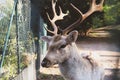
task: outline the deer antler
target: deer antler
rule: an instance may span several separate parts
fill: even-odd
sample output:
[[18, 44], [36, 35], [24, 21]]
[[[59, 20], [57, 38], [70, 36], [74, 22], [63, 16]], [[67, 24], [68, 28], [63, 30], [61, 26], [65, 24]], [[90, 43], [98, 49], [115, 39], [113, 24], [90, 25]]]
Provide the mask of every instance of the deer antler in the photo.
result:
[[48, 18], [51, 23], [54, 30], [54, 31], [49, 30], [46, 28], [47, 31], [50, 31], [48, 32], [55, 34], [53, 35], [57, 35], [58, 29], [57, 25], [54, 23], [58, 20], [62, 20], [64, 17], [65, 16], [69, 14], [67, 13], [63, 14], [65, 13], [63, 13], [61, 7], [60, 9], [60, 5], [59, 8], [60, 12], [59, 15], [57, 15], [55, 7], [56, 5], [56, 0], [55, 2], [52, 0], [52, 8], [54, 15], [52, 20], [47, 12], [47, 16]]
[[89, 11], [83, 14], [78, 8], [76, 8], [72, 3], [71, 5], [82, 17], [82, 19], [80, 18], [75, 22], [69, 26], [65, 29], [63, 30], [63, 34], [66, 34], [73, 29], [79, 25], [81, 24], [79, 23], [81, 23], [89, 16], [94, 12], [98, 11], [102, 11], [103, 5], [104, 0], [100, 0], [102, 1], [98, 4], [96, 4], [96, 0], [92, 0], [91, 2], [91, 6], [89, 10], [87, 10]]

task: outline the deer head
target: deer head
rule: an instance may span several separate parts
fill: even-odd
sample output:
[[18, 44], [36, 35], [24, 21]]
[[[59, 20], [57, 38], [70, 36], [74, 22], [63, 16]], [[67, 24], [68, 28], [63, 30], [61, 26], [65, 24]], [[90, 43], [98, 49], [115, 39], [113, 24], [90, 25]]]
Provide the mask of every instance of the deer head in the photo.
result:
[[[70, 45], [75, 42], [77, 38], [78, 34], [78, 32], [76, 31], [69, 32], [72, 30], [80, 24], [89, 16], [94, 12], [98, 11], [102, 11], [103, 5], [104, 0], [100, 0], [102, 1], [98, 4], [96, 4], [96, 0], [91, 0], [91, 6], [89, 10], [87, 10], [89, 11], [83, 14], [77, 7], [76, 8], [73, 4], [69, 4], [78, 12], [78, 14], [83, 17], [82, 18], [81, 20], [81, 16], [80, 18], [72, 24], [66, 28], [67, 29], [62, 30], [62, 35], [58, 34], [58, 28], [56, 24], [54, 23], [58, 20], [62, 20], [64, 17], [65, 16], [69, 15], [67, 13], [65, 14], [63, 13], [61, 8], [59, 6], [60, 12], [60, 14], [58, 15], [56, 14], [55, 5], [56, 7], [56, 2], [55, 2], [52, 0], [52, 7], [54, 15], [53, 19], [50, 18], [48, 12], [47, 14], [48, 18], [51, 23], [54, 30], [52, 31], [51, 31], [46, 28], [46, 30], [54, 34], [54, 36], [43, 36], [41, 39], [47, 42], [49, 46], [48, 47], [48, 51], [46, 56], [42, 62], [42, 66], [44, 67], [48, 67], [52, 65], [61, 63], [66, 60], [67, 60], [70, 54], [69, 54], [71, 50], [70, 50], [71, 48], [69, 47], [73, 47]], [[66, 33], [71, 32], [68, 34]]]
[[69, 50], [72, 43], [74, 43], [76, 41], [78, 34], [78, 32], [77, 31], [73, 31], [71, 32], [66, 36], [62, 35], [61, 37], [61, 35], [51, 36], [46, 36], [42, 37], [42, 40], [46, 41], [48, 44], [49, 45], [48, 48], [47, 54], [42, 63], [43, 68], [44, 67], [48, 67], [52, 65], [61, 63], [69, 58], [70, 54], [69, 55], [70, 51], [69, 53], [70, 50]]

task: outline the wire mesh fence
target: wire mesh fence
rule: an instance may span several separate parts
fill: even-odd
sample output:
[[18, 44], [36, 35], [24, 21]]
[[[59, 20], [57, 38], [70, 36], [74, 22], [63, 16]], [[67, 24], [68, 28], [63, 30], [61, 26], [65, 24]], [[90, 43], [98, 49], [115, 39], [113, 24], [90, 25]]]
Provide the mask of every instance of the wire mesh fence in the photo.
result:
[[[7, 1], [9, 0], [6, 0], [0, 3], [0, 61], [1, 59], [0, 64], [1, 65], [0, 72], [0, 78], [3, 80], [7, 80], [15, 76], [16, 72], [17, 64], [16, 60], [17, 62], [16, 49], [16, 42], [15, 35], [16, 37], [15, 28], [16, 30], [15, 24], [15, 20], [12, 18], [15, 18], [12, 16], [15, 16], [11, 13], [13, 13], [14, 6], [14, 2], [13, 0]], [[10, 32], [9, 34], [10, 24], [12, 28]], [[12, 23], [10, 22], [11, 20], [12, 22]], [[13, 19], [13, 22], [12, 20]]]
[[21, 0], [18, 5], [18, 19], [17, 17], [18, 23], [18, 30], [19, 42], [20, 50], [22, 53], [25, 52], [33, 53], [34, 51], [34, 47], [33, 42], [34, 42], [32, 38], [33, 37], [32, 34], [30, 27], [30, 14], [31, 16], [30, 11], [30, 1], [28, 0], [23, 1], [25, 0]]
[[[35, 51], [34, 39], [33, 38], [33, 33], [31, 32], [30, 23], [31, 7], [30, 9], [31, 3], [30, 5], [30, 0], [19, 0], [15, 10], [13, 8], [17, 0], [7, 0], [4, 2], [0, 3], [0, 58], [2, 62], [2, 55], [4, 50], [4, 46], [8, 47], [7, 48], [5, 51], [5, 55], [3, 63], [3, 65], [0, 70], [0, 79], [5, 80], [9, 80], [16, 76], [17, 74], [18, 73], [22, 71], [31, 61], [35, 56], [33, 56]], [[6, 37], [8, 32], [9, 26], [9, 24], [13, 24], [11, 26], [10, 33], [8, 38], [7, 45], [5, 45]], [[12, 15], [12, 11], [14, 11], [13, 14], [13, 18], [12, 23], [10, 23], [11, 15]], [[26, 62], [25, 64], [25, 60], [27, 60]], [[30, 62], [27, 62], [28, 61]]]

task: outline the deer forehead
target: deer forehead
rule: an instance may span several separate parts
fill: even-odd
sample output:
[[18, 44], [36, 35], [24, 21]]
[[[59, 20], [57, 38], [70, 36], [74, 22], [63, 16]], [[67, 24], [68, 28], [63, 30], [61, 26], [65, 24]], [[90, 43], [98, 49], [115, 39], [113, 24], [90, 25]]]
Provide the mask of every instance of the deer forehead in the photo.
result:
[[55, 35], [51, 41], [53, 45], [53, 43], [58, 43], [62, 41], [65, 41], [66, 37], [67, 36], [57, 35], [56, 36]]
[[57, 42], [62, 39], [62, 36], [60, 35], [56, 35], [58, 36], [54, 36], [53, 41], [53, 42]]
[[57, 35], [56, 37], [55, 35], [49, 44], [49, 47], [52, 48], [57, 48], [59, 45], [66, 44], [66, 36]]

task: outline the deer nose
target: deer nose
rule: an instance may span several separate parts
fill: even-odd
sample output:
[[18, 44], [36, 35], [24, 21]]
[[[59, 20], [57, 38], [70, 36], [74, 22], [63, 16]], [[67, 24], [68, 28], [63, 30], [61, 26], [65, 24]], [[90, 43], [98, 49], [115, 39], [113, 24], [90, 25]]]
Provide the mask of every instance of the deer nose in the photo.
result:
[[41, 64], [43, 68], [44, 67], [49, 67], [50, 65], [50, 61], [46, 58], [44, 58]]

